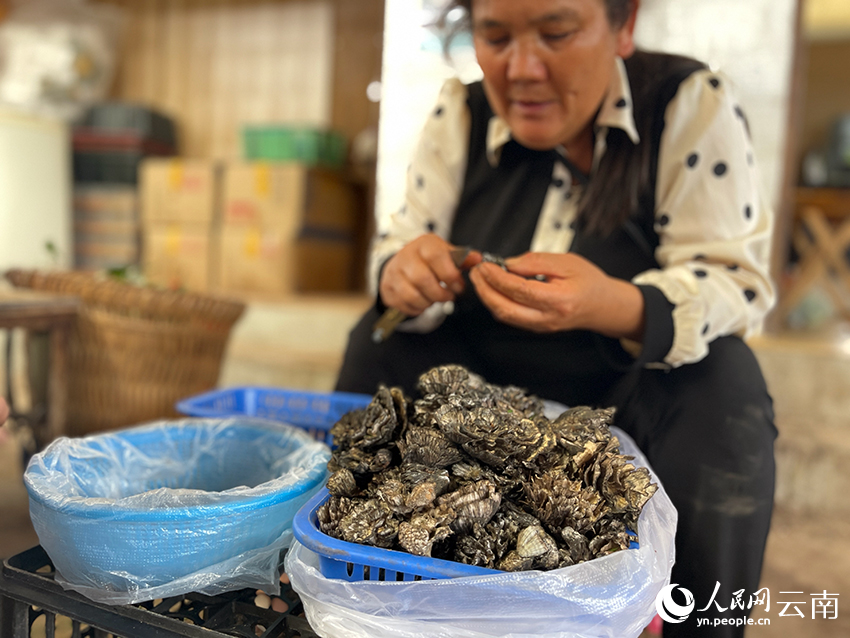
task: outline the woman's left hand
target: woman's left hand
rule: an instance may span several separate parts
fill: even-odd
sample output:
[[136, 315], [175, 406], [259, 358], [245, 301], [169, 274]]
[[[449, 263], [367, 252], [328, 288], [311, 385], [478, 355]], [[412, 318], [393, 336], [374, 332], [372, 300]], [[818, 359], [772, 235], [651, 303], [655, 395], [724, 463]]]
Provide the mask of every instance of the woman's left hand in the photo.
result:
[[[479, 297], [499, 321], [517, 327], [540, 333], [579, 329], [591, 330], [609, 337], [642, 341], [644, 325], [644, 301], [640, 291], [633, 283], [611, 277], [585, 258], [572, 254], [528, 253], [506, 260], [507, 272], [494, 263], [482, 263], [471, 270], [470, 277]], [[547, 281], [533, 280], [534, 275], [544, 275]]]

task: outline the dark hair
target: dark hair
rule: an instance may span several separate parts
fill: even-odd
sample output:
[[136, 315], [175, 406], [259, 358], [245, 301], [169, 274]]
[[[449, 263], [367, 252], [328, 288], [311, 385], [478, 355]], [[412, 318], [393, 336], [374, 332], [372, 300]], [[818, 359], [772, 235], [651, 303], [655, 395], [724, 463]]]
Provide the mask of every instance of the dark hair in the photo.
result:
[[[618, 129], [611, 129], [608, 135], [606, 152], [597, 168], [596, 176], [588, 184], [578, 205], [577, 225], [586, 233], [605, 236], [622, 226], [639, 205], [642, 197], [651, 188], [652, 172], [652, 159], [646, 141], [636, 148], [625, 132]], [[444, 34], [444, 52], [447, 56], [451, 40], [459, 34], [471, 30], [471, 14], [472, 0], [450, 0], [441, 13], [436, 25]], [[605, 4], [609, 22], [614, 29], [621, 27], [627, 22], [635, 0], [602, 0]], [[457, 8], [463, 9], [463, 15], [458, 19], [451, 20], [448, 14]], [[612, 188], [611, 184], [617, 184], [618, 188]]]
[[[444, 52], [448, 53], [448, 49], [453, 38], [460, 33], [471, 30], [472, 0], [449, 0], [440, 13], [436, 25], [445, 32]], [[617, 29], [625, 24], [629, 17], [634, 0], [603, 0], [605, 4], [609, 22], [613, 28]], [[458, 8], [463, 10], [463, 17], [457, 20], [450, 20], [450, 13]]]

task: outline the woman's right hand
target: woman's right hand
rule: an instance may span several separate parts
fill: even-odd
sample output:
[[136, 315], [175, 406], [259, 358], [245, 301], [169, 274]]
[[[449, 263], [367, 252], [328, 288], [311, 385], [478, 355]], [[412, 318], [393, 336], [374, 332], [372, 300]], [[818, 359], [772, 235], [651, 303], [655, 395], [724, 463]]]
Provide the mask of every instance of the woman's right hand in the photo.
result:
[[450, 251], [455, 247], [433, 233], [418, 237], [404, 246], [401, 250], [388, 260], [382, 271], [379, 288], [381, 299], [386, 306], [397, 309], [409, 316], [417, 316], [434, 303], [452, 301], [464, 291], [464, 281], [460, 270], [453, 262]]

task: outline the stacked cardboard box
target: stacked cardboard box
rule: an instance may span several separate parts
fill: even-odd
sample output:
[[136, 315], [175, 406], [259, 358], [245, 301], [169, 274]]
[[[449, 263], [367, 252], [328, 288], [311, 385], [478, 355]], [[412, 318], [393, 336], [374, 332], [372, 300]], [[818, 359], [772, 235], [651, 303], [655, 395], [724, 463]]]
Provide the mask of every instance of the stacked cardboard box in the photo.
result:
[[177, 159], [147, 159], [140, 168], [140, 183], [143, 236], [143, 260], [145, 276], [151, 283], [171, 289], [183, 289], [200, 292], [208, 291], [215, 284], [212, 280], [215, 244], [214, 237], [218, 229], [217, 194], [220, 169], [214, 161]]
[[233, 163], [225, 168], [223, 183], [223, 212], [218, 263], [218, 282], [222, 291], [282, 294], [302, 292], [351, 290], [353, 279], [354, 238], [357, 224], [359, 199], [357, 189], [334, 172], [293, 163], [253, 163]]
[[138, 263], [139, 257], [139, 234], [136, 187], [128, 185], [91, 183], [74, 185], [74, 232], [75, 266], [82, 269], [93, 270], [116, 268]]

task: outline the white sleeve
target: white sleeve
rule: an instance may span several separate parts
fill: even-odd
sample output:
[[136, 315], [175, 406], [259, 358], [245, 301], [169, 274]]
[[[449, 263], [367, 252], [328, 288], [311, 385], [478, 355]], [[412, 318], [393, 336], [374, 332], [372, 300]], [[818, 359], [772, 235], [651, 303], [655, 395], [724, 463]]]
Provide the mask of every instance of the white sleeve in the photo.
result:
[[[440, 92], [439, 97], [424, 126], [407, 172], [404, 203], [398, 210], [376, 217], [376, 234], [371, 244], [368, 276], [370, 291], [377, 295], [380, 270], [385, 261], [418, 236], [432, 232], [448, 240], [461, 193], [467, 161], [470, 130], [470, 116], [467, 104], [467, 88], [459, 79], [453, 78], [445, 82]], [[435, 304], [419, 317], [403, 324], [398, 329], [423, 332], [435, 329], [443, 319], [439, 305]]]
[[708, 353], [708, 344], [716, 337], [733, 334], [746, 337], [760, 329], [764, 317], [776, 300], [769, 274], [773, 214], [761, 191], [759, 177], [743, 111], [733, 97], [730, 80], [721, 74], [705, 70], [694, 73], [685, 80], [668, 106], [660, 145], [656, 197], [655, 229], [661, 241], [655, 256], [662, 269], [644, 272], [632, 279], [635, 284], [648, 284], [659, 288], [675, 307], [673, 311], [674, 340], [665, 362], [674, 367], [702, 359]]

